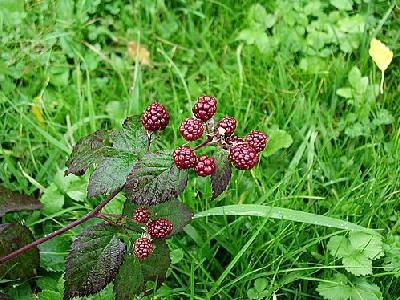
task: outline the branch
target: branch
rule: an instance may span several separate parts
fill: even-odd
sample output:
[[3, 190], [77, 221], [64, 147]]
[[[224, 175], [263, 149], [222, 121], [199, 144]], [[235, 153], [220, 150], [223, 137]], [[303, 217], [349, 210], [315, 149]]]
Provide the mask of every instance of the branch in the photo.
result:
[[79, 219], [43, 237], [12, 252], [5, 256], [0, 258], [0, 264], [4, 263], [15, 257], [20, 254], [59, 235], [83, 223], [96, 216], [101, 210], [105, 206], [121, 191], [123, 187], [113, 192], [109, 195], [95, 208], [90, 212]]

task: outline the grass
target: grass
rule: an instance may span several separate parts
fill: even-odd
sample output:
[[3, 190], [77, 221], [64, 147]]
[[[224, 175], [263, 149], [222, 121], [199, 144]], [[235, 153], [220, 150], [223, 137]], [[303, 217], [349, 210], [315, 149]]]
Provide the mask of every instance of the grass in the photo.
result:
[[[183, 1], [165, 5], [150, 1], [105, 1], [98, 6], [88, 1], [76, 1], [76, 8], [71, 10], [67, 1], [25, 1], [26, 17], [16, 26], [3, 25], [0, 71], [0, 180], [5, 187], [37, 196], [53, 182], [57, 170], [61, 170], [74, 143], [81, 137], [97, 129], [118, 127], [125, 116], [140, 113], [154, 98], [163, 103], [171, 113], [171, 122], [161, 143], [170, 148], [183, 143], [177, 129], [184, 116], [188, 115], [197, 96], [203, 94], [214, 95], [218, 100], [218, 116], [228, 115], [235, 116], [238, 122], [237, 134], [243, 135], [254, 128], [267, 131], [277, 127], [289, 133], [294, 141], [291, 146], [270, 156], [261, 155], [259, 166], [248, 172], [235, 172], [227, 191], [215, 201], [209, 201], [211, 193], [208, 179], [192, 178], [188, 187], [180, 198], [197, 213], [218, 206], [237, 204], [256, 204], [287, 208], [346, 220], [368, 228], [380, 229], [385, 238], [398, 235], [399, 223], [398, 219], [400, 182], [399, 116], [400, 112], [398, 78], [399, 7], [395, 6], [377, 35], [393, 50], [395, 57], [385, 76], [385, 93], [377, 97], [371, 115], [376, 113], [375, 107], [387, 109], [394, 118], [391, 124], [380, 126], [365, 136], [350, 137], [338, 126], [352, 108], [336, 95], [336, 89], [347, 84], [347, 74], [354, 65], [375, 84], [379, 84], [380, 74], [368, 55], [371, 28], [363, 34], [360, 46], [350, 54], [337, 51], [324, 59], [328, 67], [322, 72], [310, 73], [299, 68], [299, 57], [283, 49], [272, 56], [263, 53], [255, 46], [235, 41], [236, 36], [244, 27], [249, 9], [253, 2]], [[169, 242], [171, 249], [181, 249], [184, 257], [172, 266], [165, 284], [156, 295], [170, 299], [244, 299], [258, 277], [267, 280], [266, 299], [270, 299], [275, 292], [281, 299], [321, 299], [316, 290], [318, 282], [343, 269], [340, 261], [329, 255], [326, 245], [329, 238], [338, 232], [333, 229], [287, 221], [253, 217], [213, 216], [194, 220], [181, 235], [175, 237]], [[17, 221], [29, 224], [35, 235], [39, 237], [89, 211], [97, 201], [77, 202], [67, 199], [62, 213], [49, 217], [38, 212], [8, 214], [2, 221]], [[400, 299], [398, 273], [385, 271], [378, 260], [368, 281], [379, 286], [384, 299]], [[148, 48], [152, 65], [147, 67], [134, 62], [127, 51], [127, 41], [139, 42]], [[392, 3], [385, 1], [362, 7], [372, 11], [378, 21], [383, 19]], [[33, 99], [41, 95], [40, 107], [45, 121], [43, 127], [32, 113]], [[41, 270], [38, 275], [58, 279], [60, 273]], [[264, 7], [271, 10], [276, 2], [267, 2]], [[34, 285], [26, 294], [40, 292]], [[98, 299], [111, 297], [108, 289]]]

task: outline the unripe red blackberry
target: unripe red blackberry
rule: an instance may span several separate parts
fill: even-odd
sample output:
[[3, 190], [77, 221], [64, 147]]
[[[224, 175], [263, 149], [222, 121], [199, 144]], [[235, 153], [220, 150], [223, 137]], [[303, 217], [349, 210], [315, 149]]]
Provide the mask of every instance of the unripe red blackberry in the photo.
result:
[[243, 143], [246, 141], [241, 137], [239, 137], [235, 135], [231, 135], [233, 136], [229, 136], [225, 138], [225, 141], [228, 146], [232, 146], [239, 143]]
[[217, 124], [215, 127], [215, 133], [221, 135], [229, 136], [233, 134], [236, 128], [236, 120], [232, 117], [227, 116], [227, 117], [222, 118]]
[[133, 220], [137, 223], [147, 223], [149, 220], [151, 215], [151, 211], [148, 208], [144, 207], [140, 207], [142, 208], [138, 208], [134, 211]]
[[173, 155], [173, 159], [175, 164], [178, 169], [187, 169], [195, 166], [196, 164], [197, 158], [194, 152], [187, 146], [179, 146], [174, 150]]
[[217, 101], [214, 97], [210, 96], [199, 96], [197, 101], [194, 106], [192, 110], [195, 117], [205, 122], [209, 120], [215, 114]]
[[255, 149], [254, 149], [250, 146], [247, 144], [237, 144], [239, 145], [232, 146], [229, 150], [229, 154], [228, 159], [232, 162], [235, 167], [241, 170], [245, 170], [253, 168], [257, 163], [258, 159], [258, 155]]
[[188, 141], [192, 141], [196, 140], [200, 137], [201, 137], [204, 131], [204, 127], [202, 122], [194, 118], [186, 118], [182, 123], [179, 128], [179, 130], [182, 136]]
[[246, 137], [246, 141], [251, 147], [255, 149], [257, 153], [263, 151], [268, 141], [268, 137], [267, 136], [264, 132], [256, 130], [252, 130]]
[[144, 237], [139, 237], [134, 243], [134, 248], [133, 252], [136, 257], [140, 260], [141, 260], [149, 256], [150, 256], [154, 249], [152, 241], [148, 238]]
[[205, 176], [211, 175], [216, 169], [215, 159], [213, 157], [209, 157], [206, 155], [201, 155], [198, 159], [196, 166], [194, 167], [194, 171], [195, 171], [197, 175], [204, 177]]
[[159, 218], [147, 224], [147, 233], [153, 238], [157, 238], [159, 239], [168, 237], [172, 232], [173, 230], [173, 226], [171, 222], [167, 219], [163, 218]]
[[165, 129], [169, 121], [169, 115], [164, 106], [156, 102], [154, 102], [148, 106], [145, 111], [143, 115], [141, 120], [143, 125], [147, 130], [152, 131], [162, 130]]

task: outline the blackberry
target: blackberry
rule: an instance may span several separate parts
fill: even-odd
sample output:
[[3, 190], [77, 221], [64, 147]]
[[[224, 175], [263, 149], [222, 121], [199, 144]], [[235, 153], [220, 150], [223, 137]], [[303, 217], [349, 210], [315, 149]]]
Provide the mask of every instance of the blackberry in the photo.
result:
[[151, 215], [151, 211], [145, 207], [140, 207], [142, 208], [137, 208], [134, 212], [133, 220], [137, 223], [147, 223], [149, 220]]
[[150, 131], [154, 131], [161, 130], [165, 129], [168, 123], [170, 118], [169, 115], [164, 106], [156, 102], [154, 102], [148, 106], [145, 111], [141, 119], [144, 128]]
[[173, 155], [173, 159], [175, 164], [178, 169], [187, 169], [195, 166], [196, 164], [197, 158], [194, 152], [187, 146], [179, 146], [174, 150]]
[[152, 241], [149, 238], [143, 237], [139, 238], [134, 242], [134, 248], [133, 252], [136, 257], [140, 260], [141, 260], [149, 256], [150, 256], [154, 249]]
[[233, 136], [229, 136], [225, 138], [225, 141], [228, 146], [233, 146], [239, 143], [243, 143], [246, 141], [241, 137], [239, 137], [235, 135], [231, 135]]
[[165, 238], [171, 234], [173, 230], [173, 226], [171, 222], [167, 219], [163, 218], [159, 218], [147, 224], [147, 232], [151, 237], [161, 239], [161, 238]]
[[229, 154], [228, 158], [233, 164], [237, 169], [244, 170], [250, 169], [254, 167], [257, 163], [258, 159], [258, 155], [255, 149], [254, 149], [250, 146], [247, 144], [237, 144], [239, 145], [232, 146], [229, 150]]
[[211, 117], [215, 114], [217, 101], [214, 97], [210, 96], [199, 96], [197, 101], [194, 106], [192, 110], [195, 117], [205, 122], [211, 119]]
[[255, 149], [257, 153], [263, 151], [268, 141], [268, 137], [267, 136], [264, 132], [256, 130], [252, 130], [246, 137], [246, 141], [251, 147]]
[[217, 124], [215, 127], [215, 133], [221, 135], [229, 136], [233, 134], [236, 128], [236, 120], [232, 117], [227, 116], [227, 117], [222, 118]]
[[211, 175], [216, 169], [215, 159], [206, 155], [201, 155], [198, 159], [196, 166], [194, 167], [194, 171], [195, 171], [197, 175], [204, 177], [205, 176]]
[[192, 141], [196, 140], [200, 137], [201, 137], [204, 131], [204, 127], [202, 122], [194, 118], [186, 118], [182, 123], [179, 128], [179, 130], [182, 136], [188, 141]]

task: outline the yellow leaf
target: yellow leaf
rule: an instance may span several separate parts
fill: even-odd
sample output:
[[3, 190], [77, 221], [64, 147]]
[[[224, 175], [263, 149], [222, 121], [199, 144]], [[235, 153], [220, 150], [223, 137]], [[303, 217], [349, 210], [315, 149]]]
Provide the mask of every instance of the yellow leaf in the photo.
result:
[[382, 73], [382, 76], [380, 88], [380, 92], [383, 93], [384, 73], [384, 72], [388, 67], [392, 60], [393, 56], [393, 52], [384, 44], [380, 41], [376, 39], [372, 39], [370, 45], [369, 53], [375, 63]]
[[44, 127], [44, 119], [41, 106], [42, 102], [42, 97], [40, 96], [38, 96], [34, 98], [32, 102], [31, 112], [34, 116], [37, 121], [41, 127]]
[[129, 42], [128, 45], [128, 52], [133, 59], [134, 60], [136, 61], [138, 59], [140, 63], [144, 64], [145, 65], [149, 65], [150, 63], [149, 52], [147, 48], [143, 45], [139, 45], [135, 42]]

